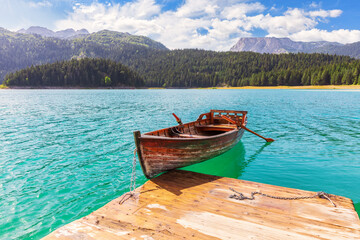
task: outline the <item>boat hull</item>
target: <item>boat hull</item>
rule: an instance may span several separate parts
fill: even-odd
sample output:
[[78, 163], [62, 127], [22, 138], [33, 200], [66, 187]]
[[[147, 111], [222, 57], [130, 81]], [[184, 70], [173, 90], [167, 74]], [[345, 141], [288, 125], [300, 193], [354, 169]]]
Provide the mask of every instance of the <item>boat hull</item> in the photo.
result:
[[176, 138], [157, 137], [145, 135], [140, 135], [140, 132], [135, 133], [135, 140], [137, 147], [137, 151], [141, 166], [145, 176], [148, 178], [152, 178], [164, 171], [187, 166], [204, 161], [217, 156], [227, 151], [239, 142], [244, 132], [244, 129], [240, 128], [211, 137], [203, 139], [199, 138], [188, 139]]

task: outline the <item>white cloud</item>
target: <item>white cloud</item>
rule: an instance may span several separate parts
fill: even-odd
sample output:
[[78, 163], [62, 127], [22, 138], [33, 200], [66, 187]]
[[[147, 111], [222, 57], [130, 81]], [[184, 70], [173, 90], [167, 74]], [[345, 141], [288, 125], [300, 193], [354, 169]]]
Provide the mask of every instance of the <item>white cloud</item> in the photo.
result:
[[289, 36], [292, 40], [299, 41], [303, 41], [307, 42], [314, 41], [327, 41], [343, 43], [343, 44], [352, 43], [358, 41], [360, 41], [360, 30], [351, 30], [343, 29], [335, 30], [331, 31], [321, 30], [315, 28], [315, 29], [301, 31], [293, 34]]
[[[91, 32], [107, 29], [139, 35], [149, 36], [153, 39], [161, 42], [171, 49], [180, 48], [200, 48], [216, 50], [227, 50], [241, 37], [250, 37], [255, 29], [265, 30], [269, 36], [280, 37], [291, 37], [295, 39], [307, 39], [307, 41], [313, 41], [317, 39], [331, 41], [340, 41], [335, 40], [342, 30], [329, 32], [316, 29], [317, 24], [331, 18], [339, 17], [343, 12], [337, 9], [331, 10], [319, 9], [315, 11], [308, 11], [298, 8], [288, 9], [281, 14], [274, 16], [266, 12], [266, 7], [259, 2], [252, 2], [241, 0], [186, 0], [178, 9], [163, 11], [161, 5], [152, 0], [137, 0], [123, 4], [114, 3], [110, 5], [94, 2], [89, 5], [75, 4], [73, 10], [67, 18], [56, 22], [57, 29], [73, 28], [78, 29], [86, 28]], [[343, 34], [348, 34], [352, 40], [356, 41], [360, 40], [355, 30], [343, 30]]]
[[320, 3], [313, 2], [308, 6], [312, 8], [316, 8], [320, 7]]
[[296, 9], [290, 9], [285, 12], [283, 16], [272, 16], [269, 14], [265, 15], [258, 15], [250, 18], [250, 22], [256, 27], [266, 30], [268, 32], [268, 36], [277, 37], [285, 37], [291, 34], [304, 30], [312, 28], [318, 23], [313, 19], [306, 16], [306, 12], [303, 10], [295, 8]]
[[177, 17], [194, 18], [202, 17], [207, 16], [215, 16], [216, 12], [219, 7], [217, 4], [217, 1], [199, 0], [193, 1], [195, 0], [187, 0], [183, 5], [176, 10], [175, 14]]
[[[156, 4], [154, 0], [139, 0], [135, 2], [129, 2], [124, 5], [120, 7], [120, 5], [116, 5], [116, 8], [120, 9], [119, 10], [118, 15], [124, 17], [140, 19], [146, 19], [150, 18], [155, 15], [159, 14], [161, 10], [160, 6]], [[116, 14], [115, 12], [112, 14]]]
[[[252, 35], [239, 27], [245, 25], [244, 21], [238, 19], [244, 18], [244, 14], [248, 12], [260, 11], [265, 8], [259, 3], [249, 4], [242, 3], [235, 5], [242, 8], [242, 15], [238, 17], [234, 16], [231, 20], [224, 17], [226, 5], [235, 1], [207, 0], [188, 0], [176, 10], [172, 11], [161, 12], [161, 7], [152, 0], [140, 0], [130, 3], [130, 2], [123, 5], [117, 4], [110, 6], [95, 2], [90, 5], [80, 5], [74, 6], [74, 11], [70, 14], [68, 18], [57, 22], [56, 25], [58, 29], [74, 28], [77, 29], [85, 28], [92, 32], [98, 31], [104, 29], [114, 30], [133, 34], [149, 36], [156, 40], [161, 42], [171, 49], [178, 48], [201, 48], [219, 50], [228, 50], [239, 38]], [[205, 30], [207, 34], [201, 34], [198, 30], [201, 29]]]
[[229, 6], [225, 7], [223, 11], [221, 12], [223, 17], [229, 19], [234, 19], [242, 17], [245, 17], [247, 14], [255, 12], [262, 12], [265, 10], [265, 6], [258, 2], [254, 2], [256, 3], [241, 3], [231, 6]]
[[73, 11], [68, 19], [58, 21], [56, 25], [58, 29], [74, 28], [79, 29], [85, 28], [91, 32], [100, 31], [98, 30], [106, 29], [132, 33], [146, 35], [150, 34], [151, 32], [158, 31], [158, 26], [151, 21], [151, 17], [161, 12], [160, 11], [160, 7], [156, 5], [153, 0], [140, 0], [134, 3], [128, 3], [122, 6], [119, 4], [115, 4], [110, 7], [97, 2], [95, 2], [90, 5], [78, 5], [74, 7]]
[[274, 12], [279, 10], [277, 9], [275, 4], [269, 9], [270, 12]]
[[269, 37], [287, 37], [293, 34], [312, 29], [317, 25], [319, 21], [323, 20], [330, 17], [337, 17], [342, 14], [342, 10], [323, 10], [306, 12], [306, 11], [302, 9], [295, 8], [286, 10], [283, 15], [279, 16], [272, 16], [268, 14], [264, 16], [262, 14], [249, 18], [250, 23], [251, 26], [263, 29], [267, 31]]
[[45, 0], [46, 1], [36, 2], [31, 2], [33, 1], [28, 2], [30, 8], [39, 8], [46, 7], [50, 7], [53, 5], [50, 2]]
[[16, 0], [0, 0], [0, 20], [1, 26], [10, 30], [18, 30], [21, 28], [27, 28], [31, 26], [41, 26], [50, 28], [54, 28], [54, 22], [59, 19], [64, 18], [64, 14], [60, 13], [56, 7], [59, 5], [66, 5], [65, 1], [71, 2], [68, 0]]
[[338, 9], [333, 10], [325, 11], [327, 10], [310, 11], [308, 14], [309, 16], [315, 18], [313, 17], [318, 17], [325, 18], [330, 17], [334, 18], [339, 17], [342, 13], [342, 11]]

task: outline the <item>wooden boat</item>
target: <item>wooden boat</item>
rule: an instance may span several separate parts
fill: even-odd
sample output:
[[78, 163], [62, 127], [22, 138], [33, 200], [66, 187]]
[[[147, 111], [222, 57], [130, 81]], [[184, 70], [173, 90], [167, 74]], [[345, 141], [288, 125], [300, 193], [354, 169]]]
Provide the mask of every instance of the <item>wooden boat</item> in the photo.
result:
[[144, 175], [148, 178], [152, 178], [165, 171], [190, 165], [204, 161], [219, 155], [227, 151], [239, 142], [244, 132], [244, 129], [247, 122], [246, 117], [247, 111], [216, 110], [212, 110], [208, 113], [201, 114], [196, 121], [182, 124], [180, 119], [177, 118], [179, 125], [163, 129], [142, 134], [138, 131], [134, 132], [134, 136], [139, 159]]

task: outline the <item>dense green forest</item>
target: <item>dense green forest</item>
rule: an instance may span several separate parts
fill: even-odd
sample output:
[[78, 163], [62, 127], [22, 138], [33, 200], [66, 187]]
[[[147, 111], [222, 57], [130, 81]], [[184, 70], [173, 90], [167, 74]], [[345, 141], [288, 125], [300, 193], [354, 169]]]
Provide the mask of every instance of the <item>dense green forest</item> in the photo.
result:
[[50, 64], [46, 64], [37, 66], [32, 66], [28, 68], [6, 75], [5, 80], [3, 83], [6, 86], [41, 87], [124, 87], [140, 87], [144, 85], [143, 79], [133, 71], [119, 63], [110, 60], [102, 59], [95, 59], [85, 58], [80, 60], [63, 61]]
[[[249, 52], [218, 52], [199, 50], [152, 51], [147, 50], [142, 52], [134, 52], [133, 58], [122, 58], [127, 54], [122, 54], [110, 56], [121, 62], [124, 62], [140, 75], [135, 74], [122, 65], [111, 60], [88, 59], [65, 61], [28, 68], [6, 76], [4, 84], [8, 86], [82, 86], [89, 87], [120, 86], [153, 87], [188, 87], [243, 86], [274, 86], [285, 85], [289, 86], [310, 85], [321, 85], [360, 84], [360, 60], [355, 60], [349, 57], [323, 54], [261, 54]], [[111, 85], [105, 82], [105, 76], [111, 77]]]
[[250, 52], [217, 52], [191, 49], [191, 50], [157, 51], [144, 50], [143, 52], [135, 53], [132, 58], [122, 58], [125, 54], [113, 55], [114, 60], [122, 62], [136, 71], [144, 78], [146, 86], [150, 87], [199, 87], [230, 86], [270, 86], [287, 85], [291, 86], [300, 85], [356, 84], [360, 84], [359, 78], [360, 70], [360, 60], [356, 60], [346, 56], [339, 56], [323, 54], [306, 54], [302, 53], [296, 54], [262, 54]]
[[[295, 54], [262, 54], [250, 52], [218, 52], [194, 49], [176, 50], [171, 51], [161, 44], [145, 37], [109, 31], [102, 31], [70, 40], [64, 40], [52, 38], [47, 38], [36, 35], [14, 33], [0, 28], [0, 43], [2, 47], [0, 54], [0, 78], [7, 73], [28, 67], [27, 73], [36, 68], [46, 69], [50, 68], [42, 83], [51, 86], [59, 85], [57, 74], [48, 77], [53, 73], [62, 74], [62, 69], [53, 69], [60, 61], [65, 60], [89, 58], [98, 58], [109, 59], [122, 64], [137, 72], [144, 81], [130, 86], [161, 87], [204, 87], [227, 86], [245, 86], [250, 85], [254, 86], [301, 85], [354, 84], [360, 84], [360, 61], [347, 56], [340, 56], [316, 53], [312, 54], [299, 53]], [[78, 80], [73, 79], [74, 84], [87, 84], [101, 80], [103, 76], [91, 81], [81, 79], [97, 78], [92, 72], [84, 73], [84, 76], [78, 76]], [[12, 84], [26, 84], [20, 78], [26, 73], [20, 73], [9, 74], [7, 79], [19, 76]], [[56, 65], [47, 65], [40, 67], [29, 66], [56, 62]], [[115, 62], [105, 62], [112, 66]], [[69, 83], [62, 82], [65, 87]]]

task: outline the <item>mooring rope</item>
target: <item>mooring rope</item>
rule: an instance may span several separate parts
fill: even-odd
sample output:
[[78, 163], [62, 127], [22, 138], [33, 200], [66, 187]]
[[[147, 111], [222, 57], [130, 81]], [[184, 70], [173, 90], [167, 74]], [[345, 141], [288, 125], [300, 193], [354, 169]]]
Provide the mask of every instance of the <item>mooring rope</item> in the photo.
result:
[[123, 204], [125, 201], [134, 196], [135, 196], [136, 182], [136, 160], [137, 148], [135, 148], [133, 152], [133, 156], [132, 171], [130, 182], [129, 190], [131, 190], [128, 193], [124, 194], [119, 203], [119, 204]]
[[246, 200], [246, 199], [250, 200], [254, 200], [256, 194], [267, 197], [276, 199], [287, 200], [292, 200], [307, 199], [319, 197], [320, 198], [324, 198], [331, 202], [334, 207], [336, 207], [335, 203], [330, 199], [330, 194], [328, 194], [324, 192], [318, 192], [314, 195], [310, 196], [306, 196], [290, 197], [282, 197], [270, 195], [259, 192], [253, 192], [251, 193], [251, 197], [248, 197], [237, 191], [232, 188], [228, 188], [236, 194], [230, 195], [230, 198], [233, 198], [237, 200]]
[[130, 186], [130, 193], [132, 193], [133, 194], [136, 188], [136, 160], [137, 148], [135, 148], [133, 152], [133, 159], [132, 170]]

